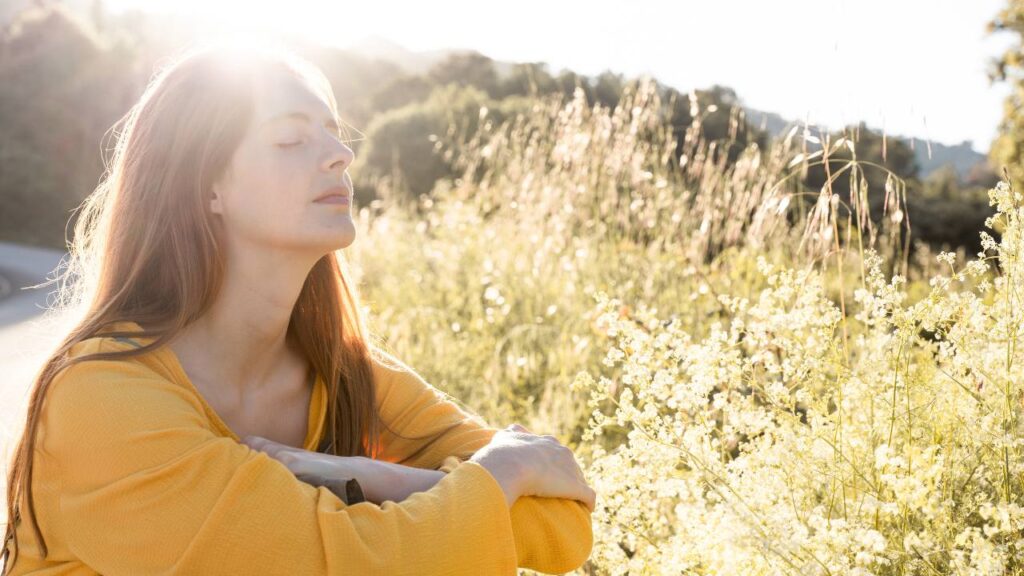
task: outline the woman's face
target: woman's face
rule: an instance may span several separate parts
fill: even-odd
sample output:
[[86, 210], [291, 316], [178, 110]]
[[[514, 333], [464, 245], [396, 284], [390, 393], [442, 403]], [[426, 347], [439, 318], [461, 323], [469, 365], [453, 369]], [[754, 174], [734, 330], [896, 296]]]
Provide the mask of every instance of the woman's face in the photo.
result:
[[[354, 152], [339, 140], [339, 131], [329, 105], [301, 80], [292, 74], [281, 72], [267, 77], [256, 91], [254, 113], [247, 133], [237, 149], [223, 178], [214, 186], [210, 209], [221, 217], [230, 244], [309, 252], [317, 258], [331, 251], [349, 246], [355, 238], [355, 227], [352, 217], [352, 182], [347, 169], [354, 159]], [[348, 203], [317, 202], [317, 198], [328, 192], [343, 195]]]

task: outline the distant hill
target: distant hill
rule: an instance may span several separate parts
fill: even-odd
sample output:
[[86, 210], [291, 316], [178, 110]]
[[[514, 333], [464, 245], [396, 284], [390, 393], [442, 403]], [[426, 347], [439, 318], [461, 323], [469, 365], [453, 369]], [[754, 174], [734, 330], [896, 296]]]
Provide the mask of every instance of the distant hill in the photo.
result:
[[[952, 165], [961, 179], [965, 178], [974, 166], [979, 163], [987, 162], [986, 156], [973, 150], [971, 141], [966, 140], [960, 144], [951, 146], [933, 142], [928, 146], [925, 140], [914, 137], [890, 135], [890, 137], [906, 142], [915, 153], [920, 170], [918, 175], [923, 179], [937, 169], [948, 164]], [[370, 36], [345, 48], [360, 55], [391, 61], [409, 73], [422, 74], [451, 54], [469, 50], [440, 50], [417, 52], [406, 49], [397, 43], [381, 36]], [[744, 107], [751, 124], [764, 130], [771, 136], [777, 136], [798, 122], [785, 119], [778, 114]], [[500, 77], [505, 77], [511, 69], [513, 63], [494, 60], [494, 64]]]
[[[951, 164], [961, 179], [965, 178], [976, 164], [987, 162], [987, 156], [975, 151], [970, 140], [966, 140], [957, 145], [946, 145], [934, 142], [928, 143], [920, 138], [895, 135], [888, 135], [888, 137], [903, 141], [914, 151], [919, 168], [919, 177], [923, 179], [940, 167]], [[773, 137], [783, 134], [786, 130], [799, 122], [785, 119], [778, 114], [744, 107], [748, 121], [754, 126], [764, 130]], [[869, 126], [873, 130], [881, 130]]]
[[[391, 40], [378, 35], [371, 35], [343, 48], [345, 50], [369, 58], [376, 58], [392, 62], [410, 74], [425, 74], [433, 65], [442, 61], [450, 55], [477, 51], [466, 49], [448, 49], [424, 51], [412, 51]], [[515, 63], [493, 60], [495, 69], [499, 77], [507, 77]]]
[[0, 2], [0, 26], [7, 24], [15, 15], [26, 9], [38, 6], [53, 4], [63, 5], [71, 12], [78, 15], [81, 18], [89, 18], [97, 0], [4, 0]]
[[443, 60], [450, 54], [457, 51], [438, 50], [434, 51], [414, 52], [388, 39], [378, 36], [370, 36], [344, 48], [347, 51], [368, 58], [385, 60], [396, 64], [406, 72], [412, 74], [424, 74], [436, 63]]
[[929, 160], [927, 147], [923, 141], [917, 140], [914, 148], [918, 163], [921, 168], [920, 173], [922, 178], [938, 168], [948, 164], [953, 166], [959, 176], [963, 179], [975, 164], [987, 161], [987, 157], [973, 150], [971, 140], [964, 140], [961, 144], [950, 146], [931, 142], [931, 156]]
[[[393, 63], [409, 74], [424, 74], [434, 65], [453, 54], [474, 51], [449, 49], [424, 51], [412, 51], [389, 39], [374, 34], [343, 48], [347, 51], [371, 59], [376, 58]], [[971, 141], [966, 140], [959, 144], [950, 146], [932, 142], [930, 148], [921, 138], [891, 135], [891, 137], [905, 141], [915, 152], [920, 170], [919, 174], [922, 179], [941, 166], [952, 165], [961, 179], [965, 178], [974, 166], [987, 161], [986, 156], [973, 150]], [[39, 4], [62, 4], [85, 19], [92, 17], [91, 12], [97, 8], [96, 0], [7, 0], [0, 3], [0, 24], [7, 22], [17, 11]], [[764, 130], [771, 136], [777, 136], [798, 122], [785, 119], [778, 114], [745, 107], [748, 120], [751, 124]], [[507, 77], [515, 63], [505, 61], [493, 60], [498, 77]], [[559, 71], [549, 70], [553, 75]]]

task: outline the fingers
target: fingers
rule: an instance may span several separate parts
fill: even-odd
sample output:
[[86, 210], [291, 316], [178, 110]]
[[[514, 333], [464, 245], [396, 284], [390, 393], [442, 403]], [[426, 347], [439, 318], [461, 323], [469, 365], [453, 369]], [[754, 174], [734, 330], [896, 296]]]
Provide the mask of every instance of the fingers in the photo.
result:
[[262, 437], [250, 435], [243, 438], [242, 443], [254, 449], [265, 452], [269, 452], [276, 449], [280, 446], [278, 443]]
[[[243, 439], [243, 443], [258, 451], [262, 452], [271, 458], [281, 463], [298, 476], [316, 471], [317, 461], [306, 451], [257, 436], [247, 436]], [[313, 484], [315, 482], [306, 482]]]
[[[539, 450], [536, 454], [545, 454], [549, 466], [553, 466], [559, 472], [546, 476], [546, 484], [542, 482], [534, 493], [541, 494], [557, 494], [563, 497], [569, 497], [582, 502], [592, 514], [596, 506], [596, 493], [588, 484], [581, 466], [572, 449], [562, 444], [553, 434], [535, 435], [534, 441], [541, 439], [543, 443], [534, 445], [534, 449]], [[505, 427], [506, 431], [532, 434], [528, 429], [517, 422]]]
[[259, 449], [289, 449], [296, 450], [296, 448], [259, 436], [250, 435], [242, 439], [243, 443]]
[[266, 453], [272, 457], [279, 459], [283, 457], [287, 458], [290, 451], [298, 451], [300, 449], [273, 441], [259, 436], [247, 436], [241, 440], [245, 444], [256, 450]]
[[264, 442], [263, 438], [256, 436], [246, 436], [241, 439], [241, 443], [249, 447], [257, 450], [261, 450]]
[[[532, 434], [527, 428], [518, 423], [513, 423], [506, 428], [516, 432]], [[544, 438], [557, 441], [557, 438], [554, 436], [549, 434], [539, 435]]]
[[[540, 437], [552, 443], [558, 444], [564, 452], [568, 453], [574, 464], [574, 474], [580, 481], [585, 483], [585, 481], [582, 470], [575, 458], [575, 456], [571, 449], [563, 445], [554, 435], [548, 434], [540, 435]], [[531, 432], [519, 423], [513, 423], [506, 428], [516, 432], [531, 433]]]
[[[506, 428], [508, 429], [517, 432], [532, 434], [527, 428], [518, 423], [513, 423]], [[544, 434], [539, 436], [548, 440], [558, 442], [558, 439], [554, 436], [550, 434]]]

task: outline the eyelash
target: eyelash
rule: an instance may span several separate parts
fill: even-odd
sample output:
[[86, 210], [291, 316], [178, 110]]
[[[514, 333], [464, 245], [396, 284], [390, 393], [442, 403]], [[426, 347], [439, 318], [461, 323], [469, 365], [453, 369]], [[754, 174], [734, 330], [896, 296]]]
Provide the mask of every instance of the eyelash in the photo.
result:
[[[289, 148], [297, 146], [303, 144], [305, 140], [299, 140], [299, 141], [288, 143], [279, 143], [275, 145], [281, 148]], [[340, 132], [331, 131], [332, 136], [333, 136], [340, 141], [344, 142], [344, 141]]]

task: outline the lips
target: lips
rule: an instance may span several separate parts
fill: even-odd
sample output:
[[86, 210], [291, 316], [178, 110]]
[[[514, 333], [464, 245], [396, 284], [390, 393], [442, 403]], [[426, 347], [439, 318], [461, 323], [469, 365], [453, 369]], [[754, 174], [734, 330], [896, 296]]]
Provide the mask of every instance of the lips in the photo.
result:
[[332, 204], [343, 205], [347, 206], [350, 205], [350, 200], [348, 197], [339, 195], [332, 195], [316, 201], [315, 203], [324, 204]]
[[326, 190], [313, 201], [315, 202], [334, 203], [351, 202], [352, 192], [347, 187], [341, 186], [337, 186]]

